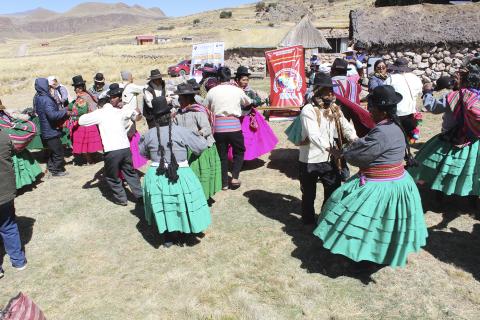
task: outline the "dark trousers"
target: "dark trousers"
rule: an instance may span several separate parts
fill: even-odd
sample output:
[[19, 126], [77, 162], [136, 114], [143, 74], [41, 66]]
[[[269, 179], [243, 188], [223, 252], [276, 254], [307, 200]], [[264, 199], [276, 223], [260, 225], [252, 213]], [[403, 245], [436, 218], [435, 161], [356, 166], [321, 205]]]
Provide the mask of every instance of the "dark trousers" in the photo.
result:
[[233, 153], [232, 178], [234, 179], [238, 179], [244, 160], [245, 147], [244, 143], [244, 139], [242, 131], [234, 131], [236, 132], [215, 133], [214, 136], [216, 142], [216, 146], [218, 151], [221, 162], [222, 176], [222, 187], [228, 186], [228, 148], [231, 144]]
[[413, 114], [409, 114], [411, 115], [401, 116], [400, 117], [399, 116], [400, 122], [408, 136], [411, 137], [413, 133], [413, 131], [417, 126], [417, 120], [415, 119]]
[[[13, 200], [4, 204], [0, 205], [0, 235], [3, 241], [6, 252], [9, 256], [13, 266], [16, 267], [21, 267], [25, 265], [26, 261], [25, 255], [22, 248], [19, 232], [15, 217], [15, 211], [14, 202]], [[2, 270], [1, 263], [0, 264], [0, 271]]]
[[119, 172], [122, 173], [133, 194], [137, 199], [142, 197], [143, 194], [139, 177], [132, 164], [132, 157], [130, 149], [126, 147], [126, 149], [111, 151], [104, 154], [104, 171], [106, 180], [113, 194], [114, 200], [121, 202], [127, 202], [127, 197], [126, 192], [123, 186], [122, 181], [119, 176]]
[[317, 183], [320, 181], [324, 188], [324, 198], [323, 205], [331, 195], [341, 184], [341, 177], [336, 168], [329, 162], [325, 162], [313, 164], [310, 164], [299, 162], [299, 177], [302, 194], [302, 220], [306, 223], [315, 223], [315, 214], [314, 203], [316, 196]]
[[54, 174], [65, 171], [64, 164], [64, 149], [60, 137], [55, 137], [57, 138], [45, 139], [43, 141], [44, 145], [46, 145], [48, 149], [49, 153], [49, 157], [47, 163], [48, 171]]

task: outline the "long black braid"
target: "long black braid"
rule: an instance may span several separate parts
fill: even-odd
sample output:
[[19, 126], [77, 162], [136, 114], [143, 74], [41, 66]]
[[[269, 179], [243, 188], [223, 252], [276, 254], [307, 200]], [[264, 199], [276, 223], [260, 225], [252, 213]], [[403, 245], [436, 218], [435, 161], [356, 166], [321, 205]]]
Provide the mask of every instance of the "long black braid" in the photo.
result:
[[[179, 177], [177, 171], [179, 167], [175, 156], [173, 151], [172, 132], [172, 122], [170, 114], [169, 114], [164, 117], [162, 117], [156, 121], [156, 126], [157, 138], [159, 143], [158, 148], [158, 154], [160, 157], [159, 167], [157, 168], [156, 175], [164, 175], [172, 182], [176, 182]], [[165, 124], [168, 123], [169, 129], [169, 137], [168, 141], [167, 146], [170, 150], [171, 155], [170, 159], [170, 163], [166, 166], [165, 153], [165, 149], [161, 142], [160, 125]]]
[[417, 161], [413, 156], [411, 152], [411, 150], [408, 136], [405, 130], [402, 125], [400, 120], [397, 114], [396, 113], [396, 108], [395, 108], [387, 110], [386, 112], [388, 117], [401, 129], [405, 139], [406, 144], [405, 157], [406, 164], [406, 168], [414, 167], [418, 166], [418, 162]]

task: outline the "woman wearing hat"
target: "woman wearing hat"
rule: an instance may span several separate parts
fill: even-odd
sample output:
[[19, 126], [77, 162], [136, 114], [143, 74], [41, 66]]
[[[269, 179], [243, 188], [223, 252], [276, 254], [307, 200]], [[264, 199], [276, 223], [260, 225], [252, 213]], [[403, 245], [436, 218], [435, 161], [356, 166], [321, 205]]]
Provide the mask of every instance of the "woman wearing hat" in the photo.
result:
[[94, 160], [92, 154], [103, 150], [102, 140], [97, 125], [87, 126], [80, 126], [78, 123], [78, 119], [83, 115], [94, 111], [98, 108], [93, 97], [86, 91], [86, 83], [80, 75], [73, 77], [73, 85], [76, 97], [69, 105], [68, 108], [74, 115], [70, 117], [68, 124], [71, 134], [73, 145], [73, 155], [85, 155], [86, 164], [93, 164]]
[[103, 73], [98, 73], [93, 77], [94, 82], [93, 86], [88, 90], [89, 93], [92, 97], [97, 104], [100, 100], [100, 96], [107, 91], [108, 86], [105, 81], [105, 77], [104, 77]]
[[[245, 151], [244, 160], [249, 161], [257, 158], [272, 151], [278, 143], [278, 139], [264, 118], [259, 112], [252, 108], [250, 112], [241, 118], [242, 130], [244, 137]], [[249, 85], [249, 77], [251, 74], [247, 68], [241, 65], [237, 70], [235, 77], [235, 82], [245, 93], [251, 99], [253, 107], [262, 105], [262, 100], [254, 90]]]
[[166, 233], [165, 247], [172, 246], [173, 238], [172, 233], [188, 234], [187, 244], [194, 244], [198, 242], [195, 235], [204, 232], [211, 223], [210, 211], [200, 181], [189, 166], [187, 158], [188, 149], [194, 154], [199, 155], [208, 148], [207, 140], [188, 129], [174, 124], [171, 115], [171, 108], [164, 97], [160, 97], [152, 99], [153, 113], [156, 127], [150, 129], [142, 138], [139, 145], [142, 155], [151, 160], [151, 164], [145, 175], [143, 189], [145, 208], [145, 216], [147, 221], [151, 226], [155, 223], [160, 234]]
[[217, 77], [217, 69], [211, 63], [207, 63], [203, 66], [202, 71], [202, 78], [199, 84], [200, 85], [199, 92], [200, 96], [204, 99], [205, 99], [207, 94], [210, 89], [214, 87], [219, 83]]
[[421, 184], [427, 187], [441, 192], [446, 195], [473, 196], [477, 199], [480, 194], [480, 173], [478, 169], [480, 162], [480, 59], [476, 58], [466, 62], [460, 73], [459, 83], [460, 89], [451, 92], [443, 99], [436, 100], [429, 106], [425, 106], [433, 113], [443, 113], [442, 132], [425, 143], [416, 156], [419, 166], [410, 170], [413, 177]]
[[[41, 174], [42, 170], [38, 163], [32, 156], [30, 152], [26, 149], [20, 151], [16, 151], [12, 156], [13, 163], [16, 181], [16, 190], [20, 189], [26, 186], [34, 184]], [[5, 128], [10, 127], [18, 122], [22, 125], [21, 119], [18, 119], [6, 111], [6, 107], [5, 107], [0, 100], [0, 128]]]
[[195, 96], [198, 92], [189, 82], [178, 86], [175, 94], [179, 96], [179, 101], [180, 107], [175, 116], [175, 124], [189, 129], [201, 136], [207, 140], [208, 148], [199, 155], [195, 155], [190, 152], [188, 160], [191, 168], [199, 179], [207, 200], [211, 198], [216, 193], [222, 189], [222, 185], [221, 164], [213, 136], [212, 128], [213, 116], [211, 112], [203, 106], [195, 102]]
[[[324, 203], [341, 184], [342, 176], [340, 163], [333, 158], [330, 151], [337, 147], [342, 147], [343, 140], [354, 141], [357, 137], [354, 128], [345, 118], [339, 107], [335, 103], [335, 98], [331, 76], [323, 74], [318, 74], [314, 81], [312, 95], [307, 103], [303, 108], [300, 115], [301, 131], [301, 141], [299, 149], [299, 176], [302, 194], [302, 219], [305, 224], [313, 224], [315, 220], [315, 213], [314, 204], [316, 196], [316, 187], [319, 180], [323, 184], [324, 190]], [[342, 138], [336, 141], [337, 136]]]
[[396, 267], [405, 265], [409, 253], [419, 251], [426, 243], [427, 233], [420, 195], [412, 178], [404, 168], [404, 159], [408, 165], [414, 165], [406, 135], [396, 114], [396, 107], [403, 97], [389, 85], [376, 87], [368, 99], [368, 108], [377, 126], [364, 137], [357, 140], [342, 153], [349, 164], [360, 167], [360, 172], [336, 190], [325, 204], [322, 211], [314, 234], [323, 241], [323, 246], [335, 254], [340, 254], [360, 263], [357, 267], [372, 267], [372, 263]]

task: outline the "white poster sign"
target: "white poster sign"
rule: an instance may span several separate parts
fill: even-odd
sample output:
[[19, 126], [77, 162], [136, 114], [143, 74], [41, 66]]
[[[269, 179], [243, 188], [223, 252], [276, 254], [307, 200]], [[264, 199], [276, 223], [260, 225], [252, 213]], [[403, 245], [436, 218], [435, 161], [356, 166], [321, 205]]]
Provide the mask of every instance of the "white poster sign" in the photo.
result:
[[196, 77], [199, 72], [201, 77], [201, 70], [199, 70], [205, 63], [209, 63], [213, 64], [217, 68], [224, 65], [224, 54], [225, 46], [224, 42], [215, 42], [211, 43], [207, 43], [197, 44], [193, 45], [192, 50], [192, 57], [191, 76]]

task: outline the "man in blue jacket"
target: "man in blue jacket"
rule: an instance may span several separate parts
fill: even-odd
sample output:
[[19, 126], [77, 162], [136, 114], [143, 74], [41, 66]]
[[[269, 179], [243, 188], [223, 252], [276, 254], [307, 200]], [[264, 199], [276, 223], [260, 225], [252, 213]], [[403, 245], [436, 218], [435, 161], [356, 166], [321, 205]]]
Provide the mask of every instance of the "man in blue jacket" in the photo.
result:
[[[12, 157], [13, 151], [13, 146], [7, 133], [0, 128], [0, 239], [2, 239], [6, 251], [9, 256], [13, 267], [18, 270], [22, 270], [26, 268], [26, 259], [23, 251], [18, 228], [15, 217], [15, 212], [14, 201], [16, 194], [16, 190], [15, 177]], [[0, 258], [0, 279], [5, 275], [1, 265], [2, 262]]]
[[60, 138], [62, 134], [61, 122], [67, 118], [72, 113], [65, 109], [60, 110], [55, 100], [50, 93], [48, 80], [44, 78], [36, 78], [35, 85], [36, 94], [33, 102], [35, 111], [39, 118], [41, 134], [43, 143], [48, 149], [50, 153], [49, 158], [47, 163], [47, 167], [52, 176], [58, 177], [66, 175], [64, 164], [64, 150]]

